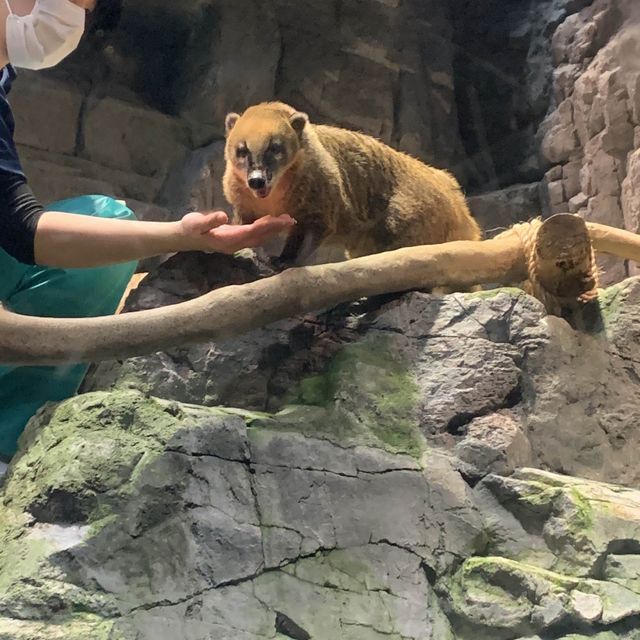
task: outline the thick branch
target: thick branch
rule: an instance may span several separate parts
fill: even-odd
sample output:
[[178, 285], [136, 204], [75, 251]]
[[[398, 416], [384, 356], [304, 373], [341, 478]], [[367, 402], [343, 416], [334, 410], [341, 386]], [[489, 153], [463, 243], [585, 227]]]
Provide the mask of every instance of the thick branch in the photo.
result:
[[[83, 319], [52, 319], [16, 315], [0, 308], [0, 362], [18, 365], [52, 364], [125, 358], [197, 342], [227, 339], [292, 315], [326, 308], [365, 296], [409, 290], [439, 287], [462, 288], [485, 283], [510, 284], [527, 280], [532, 275], [530, 268], [531, 247], [524, 248], [522, 230], [511, 229], [492, 240], [481, 242], [460, 242], [407, 248], [339, 263], [295, 269], [249, 284], [225, 287], [184, 303], [152, 310], [107, 317]], [[537, 242], [537, 281], [549, 295], [570, 298], [588, 289], [591, 284], [586, 270], [588, 239], [585, 235], [583, 222], [570, 215], [554, 217], [543, 224]], [[594, 250], [640, 261], [640, 235], [594, 223], [586, 223]], [[525, 234], [534, 243], [533, 235]]]
[[527, 279], [527, 270], [519, 237], [513, 235], [482, 242], [459, 241], [438, 245], [413, 247], [332, 264], [288, 270], [278, 275], [248, 284], [221, 288], [193, 300], [168, 307], [108, 317], [80, 319], [52, 319], [21, 316], [0, 309], [0, 362], [20, 365], [51, 364], [125, 358], [197, 342], [226, 339], [296, 314], [327, 308], [366, 296], [440, 286], [465, 287], [485, 283], [512, 283]]
[[640, 262], [640, 235], [627, 231], [592, 222], [586, 223], [590, 235], [595, 252], [611, 254], [621, 258]]

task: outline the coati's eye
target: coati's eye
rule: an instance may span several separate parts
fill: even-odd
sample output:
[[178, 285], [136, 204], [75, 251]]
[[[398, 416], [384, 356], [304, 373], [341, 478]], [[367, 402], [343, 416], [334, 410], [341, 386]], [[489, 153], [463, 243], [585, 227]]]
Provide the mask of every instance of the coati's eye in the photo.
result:
[[273, 156], [281, 156], [285, 154], [285, 146], [281, 142], [275, 141], [271, 141], [266, 151]]
[[249, 153], [249, 152], [248, 148], [244, 145], [240, 145], [236, 150], [236, 157], [239, 159], [244, 159], [248, 157]]

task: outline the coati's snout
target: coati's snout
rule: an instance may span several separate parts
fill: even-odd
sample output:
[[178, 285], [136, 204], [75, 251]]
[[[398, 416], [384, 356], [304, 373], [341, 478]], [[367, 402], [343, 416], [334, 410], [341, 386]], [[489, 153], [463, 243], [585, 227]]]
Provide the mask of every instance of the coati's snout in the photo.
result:
[[266, 189], [269, 180], [266, 172], [259, 169], [254, 169], [249, 172], [247, 181], [250, 188], [258, 192], [260, 192]]
[[258, 198], [267, 198], [276, 186], [280, 177], [294, 162], [301, 147], [301, 135], [308, 121], [307, 115], [293, 110], [290, 114], [283, 113], [281, 109], [260, 108], [251, 107], [241, 115], [234, 113], [227, 115], [225, 123], [227, 138], [225, 149], [225, 159], [237, 176], [242, 178], [253, 195]]

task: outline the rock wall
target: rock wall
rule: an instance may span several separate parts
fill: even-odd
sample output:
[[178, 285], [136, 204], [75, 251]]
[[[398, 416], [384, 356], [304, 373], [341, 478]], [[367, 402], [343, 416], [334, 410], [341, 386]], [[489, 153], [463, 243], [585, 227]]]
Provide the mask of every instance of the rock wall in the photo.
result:
[[507, 3], [496, 0], [453, 0], [451, 14], [454, 27], [454, 75], [460, 127], [466, 157], [465, 161], [470, 187], [482, 191], [505, 188], [520, 183], [539, 183], [545, 169], [545, 160], [540, 157], [538, 130], [552, 103], [552, 80], [553, 62], [549, 39], [568, 16], [591, 4], [590, 0], [513, 0]]
[[[610, 479], [637, 486], [638, 357], [635, 351], [640, 280], [607, 291], [581, 331], [543, 314], [537, 301], [510, 290], [435, 298], [418, 293], [350, 305], [325, 316], [298, 318], [226, 343], [164, 354], [97, 370], [92, 385], [113, 388], [88, 393], [42, 410], [28, 427], [0, 495], [0, 640], [174, 640], [383, 640], [638, 640], [640, 636], [640, 492], [595, 480]], [[199, 273], [186, 268], [211, 260], [210, 278], [239, 282], [259, 276], [260, 268], [245, 261], [193, 256], [176, 273]], [[140, 289], [138, 306], [179, 296], [183, 283]]]
[[276, 97], [307, 111], [314, 121], [331, 123], [365, 131], [401, 149], [442, 166], [457, 168], [461, 154], [453, 85], [451, 29], [444, 4], [434, 1], [395, 2], [326, 0], [296, 4], [285, 0], [198, 1], [169, 3], [160, 0], [124, 1], [117, 31], [91, 35], [76, 54], [54, 71], [38, 74], [22, 73], [12, 97], [18, 118], [18, 140], [36, 193], [46, 200], [94, 190], [132, 199], [147, 217], [163, 219], [191, 209], [225, 205], [221, 192], [223, 122], [227, 112]]
[[[640, 27], [637, 4], [620, 0], [596, 0], [592, 5], [569, 17], [554, 33], [552, 41], [554, 68], [553, 94], [555, 107], [543, 125], [542, 154], [552, 165], [545, 176], [547, 198], [551, 212], [567, 211], [578, 213], [587, 219], [638, 232], [638, 170], [640, 154], [640, 74], [639, 57]], [[606, 281], [611, 282], [635, 272], [635, 267], [611, 259], [601, 261]]]

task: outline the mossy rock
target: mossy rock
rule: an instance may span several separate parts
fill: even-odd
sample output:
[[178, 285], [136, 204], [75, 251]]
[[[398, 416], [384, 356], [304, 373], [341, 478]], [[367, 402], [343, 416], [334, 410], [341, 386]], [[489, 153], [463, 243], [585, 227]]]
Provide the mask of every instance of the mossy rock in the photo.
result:
[[270, 417], [253, 420], [251, 425], [272, 429], [297, 431], [310, 436], [327, 439], [346, 446], [365, 445], [381, 448], [393, 453], [405, 453], [419, 458], [425, 447], [425, 440], [420, 431], [417, 415], [419, 396], [418, 387], [409, 370], [409, 365], [392, 352], [391, 339], [377, 337], [368, 337], [357, 343], [345, 346], [337, 353], [323, 372], [303, 379], [289, 394], [284, 408]]

